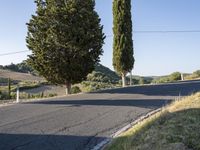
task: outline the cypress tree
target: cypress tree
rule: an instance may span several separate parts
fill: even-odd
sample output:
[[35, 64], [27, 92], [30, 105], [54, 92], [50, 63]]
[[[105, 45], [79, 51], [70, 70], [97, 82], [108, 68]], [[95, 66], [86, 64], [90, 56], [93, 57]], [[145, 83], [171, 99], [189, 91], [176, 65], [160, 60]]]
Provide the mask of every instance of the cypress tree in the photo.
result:
[[114, 35], [113, 44], [113, 66], [115, 70], [118, 74], [122, 76], [122, 78], [123, 88], [126, 84], [126, 79], [125, 81], [126, 74], [132, 70], [133, 68], [134, 63], [133, 50], [132, 31], [131, 9], [131, 0], [114, 0], [113, 3], [113, 31]]
[[79, 83], [86, 78], [88, 73], [92, 72], [96, 63], [100, 62], [100, 56], [103, 52], [102, 47], [105, 37], [103, 33], [103, 27], [100, 23], [99, 17], [95, 9], [95, 0], [36, 0], [37, 10], [35, 15], [33, 15], [28, 24], [28, 34], [26, 39], [28, 48], [33, 52], [29, 57], [28, 63], [44, 77], [52, 83], [57, 84], [63, 84], [67, 86], [66, 93], [70, 95], [71, 84]]

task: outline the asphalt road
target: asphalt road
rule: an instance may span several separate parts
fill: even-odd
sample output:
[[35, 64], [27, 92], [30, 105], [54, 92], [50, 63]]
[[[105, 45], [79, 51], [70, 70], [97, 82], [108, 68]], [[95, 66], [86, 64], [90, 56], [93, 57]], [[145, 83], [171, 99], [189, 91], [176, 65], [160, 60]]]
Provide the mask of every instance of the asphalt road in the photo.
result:
[[16, 104], [4, 107], [0, 107], [0, 150], [75, 150], [90, 149], [95, 145], [103, 140], [140, 116], [143, 115], [168, 103], [173, 99], [180, 96], [185, 96], [200, 90], [200, 81], [193, 81], [191, 82], [187, 82], [171, 84], [131, 87], [120, 89], [107, 90], [99, 92], [66, 97], [34, 102]]

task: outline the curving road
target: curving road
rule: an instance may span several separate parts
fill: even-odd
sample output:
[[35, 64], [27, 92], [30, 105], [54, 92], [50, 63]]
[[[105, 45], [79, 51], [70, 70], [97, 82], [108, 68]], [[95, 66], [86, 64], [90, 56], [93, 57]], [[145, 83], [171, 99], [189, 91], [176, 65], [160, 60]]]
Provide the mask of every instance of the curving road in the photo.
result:
[[0, 108], [0, 150], [75, 150], [90, 149], [95, 145], [111, 135], [124, 126], [133, 121], [140, 116], [145, 114], [166, 104], [178, 96], [185, 96], [200, 90], [200, 81], [192, 81], [188, 82], [182, 82], [170, 84], [142, 86], [131, 87], [111, 90], [107, 90], [99, 92], [59, 98], [34, 102], [16, 104]]

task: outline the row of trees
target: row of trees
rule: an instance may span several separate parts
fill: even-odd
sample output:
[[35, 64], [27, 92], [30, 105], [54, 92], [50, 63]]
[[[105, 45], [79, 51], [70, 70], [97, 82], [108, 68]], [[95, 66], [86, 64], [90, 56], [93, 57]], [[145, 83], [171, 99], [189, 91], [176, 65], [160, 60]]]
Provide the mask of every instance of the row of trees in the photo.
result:
[[[32, 52], [32, 53], [29, 57], [28, 63], [42, 76], [52, 83], [57, 84], [66, 84], [66, 93], [70, 94], [71, 85], [80, 82], [86, 78], [88, 74], [94, 70], [95, 65], [100, 61], [100, 57], [103, 53], [102, 47], [104, 43], [105, 36], [103, 32], [103, 27], [100, 22], [101, 21], [95, 9], [95, 1], [93, 0], [50, 0], [36, 0], [37, 10], [35, 15], [33, 15], [28, 24], [28, 32], [26, 40], [27, 46]], [[131, 15], [131, 0], [114, 0], [113, 5], [114, 26], [113, 29], [114, 34], [113, 53], [113, 65], [115, 69], [123, 78], [123, 85], [125, 86], [125, 75], [132, 70], [134, 61], [133, 56], [132, 28]]]
[[34, 71], [36, 70], [33, 70], [30, 66], [30, 64], [29, 66], [26, 60], [23, 61], [23, 62], [16, 64], [11, 63], [10, 65], [0, 66], [0, 69], [4, 69], [13, 71], [17, 72], [26, 73], [30, 73], [34, 75], [34, 74], [38, 74]]

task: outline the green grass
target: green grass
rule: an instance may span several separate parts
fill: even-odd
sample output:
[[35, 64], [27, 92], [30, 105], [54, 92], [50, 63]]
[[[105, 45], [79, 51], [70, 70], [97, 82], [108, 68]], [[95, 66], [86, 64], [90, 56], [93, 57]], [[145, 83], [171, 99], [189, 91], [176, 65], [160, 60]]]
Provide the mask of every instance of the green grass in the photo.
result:
[[105, 149], [108, 150], [200, 150], [200, 93], [191, 96], [183, 99], [181, 101], [177, 101], [172, 104], [164, 109], [163, 111], [156, 114], [138, 124], [131, 129], [119, 136], [118, 138], [114, 139], [112, 143]]

